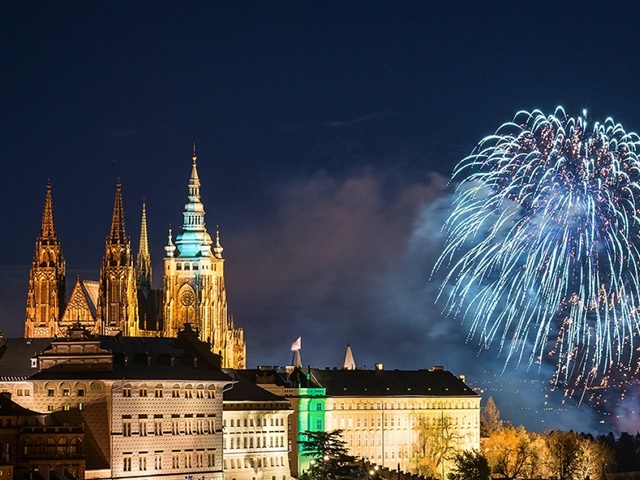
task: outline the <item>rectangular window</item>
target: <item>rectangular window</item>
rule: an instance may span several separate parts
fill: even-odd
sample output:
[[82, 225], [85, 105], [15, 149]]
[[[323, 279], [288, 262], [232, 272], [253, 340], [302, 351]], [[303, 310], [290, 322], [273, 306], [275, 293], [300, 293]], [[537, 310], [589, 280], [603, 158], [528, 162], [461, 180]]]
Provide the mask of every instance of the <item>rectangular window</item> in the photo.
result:
[[145, 421], [141, 421], [139, 424], [139, 434], [142, 436], [147, 436], [147, 422]]
[[77, 396], [80, 397], [84, 397], [85, 395], [85, 389], [81, 388], [79, 388], [77, 392]]
[[172, 468], [176, 469], [179, 468], [180, 468], [180, 455], [177, 453], [173, 453], [172, 458]]
[[53, 389], [48, 389], [47, 394], [49, 397], [53, 397], [55, 394], [55, 390]]
[[68, 397], [70, 394], [70, 390], [68, 388], [64, 388], [62, 391], [62, 394], [64, 397]]
[[148, 393], [148, 392], [147, 388], [143, 387], [144, 388], [140, 388], [139, 392], [139, 396], [142, 397], [147, 397]]
[[172, 397], [175, 398], [179, 398], [180, 396], [180, 389], [178, 388], [173, 388], [172, 391]]
[[129, 421], [123, 421], [123, 436], [131, 436], [131, 422]]
[[154, 468], [157, 470], [161, 470], [162, 468], [162, 456], [160, 453], [156, 453], [155, 455]]
[[156, 388], [154, 393], [155, 397], [160, 398], [164, 397], [163, 396], [163, 390], [160, 388]]
[[140, 456], [139, 459], [139, 470], [142, 471], [146, 471], [147, 467], [147, 461], [146, 456]]
[[131, 471], [132, 465], [132, 461], [131, 457], [123, 457], [123, 470], [127, 472]]
[[123, 390], [123, 397], [131, 397], [131, 388], [129, 387], [124, 387]]

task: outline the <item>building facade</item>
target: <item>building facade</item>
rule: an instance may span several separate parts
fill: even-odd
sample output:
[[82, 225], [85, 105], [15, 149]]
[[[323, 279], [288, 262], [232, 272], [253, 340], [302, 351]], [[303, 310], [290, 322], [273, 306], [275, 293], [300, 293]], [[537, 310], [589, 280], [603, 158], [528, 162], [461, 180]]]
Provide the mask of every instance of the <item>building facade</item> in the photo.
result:
[[223, 424], [224, 430], [224, 480], [288, 480], [292, 478], [288, 455], [290, 444], [288, 433], [289, 416], [293, 411], [288, 401], [265, 390], [237, 375], [235, 371], [226, 372], [234, 379], [233, 387], [225, 392]]
[[[82, 464], [84, 478], [104, 479], [163, 478], [174, 480], [188, 478], [223, 480], [223, 455], [222, 400], [225, 387], [231, 388], [231, 379], [221, 371], [221, 358], [211, 352], [207, 344], [199, 340], [197, 331], [187, 325], [173, 338], [144, 338], [109, 336], [94, 337], [81, 328], [69, 329], [65, 338], [27, 342], [23, 339], [7, 339], [0, 349], [0, 390], [11, 393], [17, 404], [43, 415], [50, 415], [61, 425], [84, 425], [82, 449], [86, 466]], [[69, 451], [79, 452], [77, 443], [69, 442]], [[48, 436], [56, 438], [68, 432], [61, 431]], [[39, 451], [33, 441], [34, 452]]]
[[[295, 367], [274, 368], [269, 367], [243, 371], [243, 375], [260, 386], [291, 401], [293, 409], [290, 438], [302, 440], [304, 431], [329, 431], [340, 429], [350, 453], [375, 465], [414, 473], [420, 469], [421, 456], [432, 447], [428, 444], [432, 438], [447, 438], [448, 453], [480, 448], [480, 396], [467, 386], [464, 381], [440, 367], [414, 371], [384, 370], [380, 364], [375, 370], [344, 368], [303, 370]], [[310, 459], [304, 456], [296, 444], [290, 447], [292, 472], [296, 477], [308, 469]], [[445, 459], [437, 465], [447, 473], [450, 469], [449, 460]]]
[[228, 311], [225, 282], [223, 250], [218, 229], [213, 240], [206, 228], [204, 207], [200, 195], [200, 184], [194, 151], [188, 186], [188, 200], [184, 208], [182, 227], [174, 241], [170, 231], [164, 259], [163, 288], [159, 290], [152, 288], [151, 258], [148, 245], [146, 207], [143, 202], [138, 255], [134, 264], [130, 238], [126, 233], [121, 182], [117, 182], [111, 227], [105, 243], [105, 249], [98, 281], [78, 279], [67, 302], [66, 296], [65, 263], [53, 219], [51, 184], [47, 185], [40, 235], [37, 239], [29, 280], [25, 322], [25, 338], [51, 338], [65, 335], [68, 329], [78, 324], [96, 334], [151, 337], [175, 337], [185, 323], [193, 324], [201, 339], [209, 344], [212, 351], [222, 356], [224, 368], [245, 368], [246, 350], [243, 329], [235, 327], [233, 319]]

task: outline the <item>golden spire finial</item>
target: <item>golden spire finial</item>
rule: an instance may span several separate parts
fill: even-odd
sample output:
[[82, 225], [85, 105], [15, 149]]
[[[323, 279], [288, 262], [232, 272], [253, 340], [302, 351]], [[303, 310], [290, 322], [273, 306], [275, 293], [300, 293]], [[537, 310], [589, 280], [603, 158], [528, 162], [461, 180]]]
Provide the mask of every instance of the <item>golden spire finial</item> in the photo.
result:
[[195, 164], [197, 159], [196, 150], [196, 144], [194, 141], [193, 146], [193, 150], [192, 159], [194, 164]]

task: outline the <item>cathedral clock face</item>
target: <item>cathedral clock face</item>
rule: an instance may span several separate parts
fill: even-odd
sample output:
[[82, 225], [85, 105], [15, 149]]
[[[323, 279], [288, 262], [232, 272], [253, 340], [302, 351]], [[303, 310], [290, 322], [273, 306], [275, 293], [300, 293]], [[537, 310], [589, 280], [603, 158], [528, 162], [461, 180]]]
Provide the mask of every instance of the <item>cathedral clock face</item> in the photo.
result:
[[181, 297], [181, 301], [182, 305], [187, 306], [191, 306], [194, 302], [194, 296], [192, 292], [191, 291], [187, 291], [183, 293]]

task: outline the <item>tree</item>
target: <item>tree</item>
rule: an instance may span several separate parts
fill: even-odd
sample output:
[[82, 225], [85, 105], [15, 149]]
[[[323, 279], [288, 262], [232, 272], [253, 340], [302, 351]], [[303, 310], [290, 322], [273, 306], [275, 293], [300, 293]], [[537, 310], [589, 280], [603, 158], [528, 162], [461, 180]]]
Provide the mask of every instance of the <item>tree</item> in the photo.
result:
[[479, 451], [474, 449], [469, 451], [459, 452], [454, 455], [452, 472], [448, 476], [449, 480], [489, 480], [491, 476], [491, 470], [487, 458]]
[[614, 456], [610, 448], [606, 445], [590, 437], [580, 437], [578, 441], [579, 445], [579, 451], [575, 473], [576, 478], [587, 478], [595, 479], [601, 477], [603, 466], [605, 464], [613, 462]]
[[527, 469], [533, 465], [534, 455], [534, 450], [531, 437], [522, 426], [516, 428], [510, 425], [508, 425], [494, 431], [485, 441], [483, 445], [483, 450], [494, 473], [508, 480], [510, 480], [523, 475]]
[[357, 461], [356, 457], [349, 455], [346, 443], [342, 438], [343, 430], [335, 430], [328, 432], [308, 430], [302, 433], [306, 440], [300, 442], [302, 449], [302, 454], [311, 458], [309, 471], [302, 475], [303, 480], [318, 480], [363, 479], [367, 477], [362, 462]]
[[480, 416], [480, 431], [481, 437], [487, 437], [495, 431], [503, 427], [504, 421], [500, 419], [500, 413], [492, 397], [490, 396], [487, 401], [486, 405], [482, 408]]
[[415, 473], [426, 476], [444, 478], [445, 471], [448, 470], [448, 464], [460, 442], [460, 436], [454, 427], [451, 417], [442, 415], [437, 417], [423, 415], [419, 415], [414, 427], [417, 432], [417, 440], [414, 446], [411, 469]]
[[580, 451], [579, 436], [573, 432], [553, 431], [548, 431], [544, 437], [545, 445], [545, 465], [550, 476], [554, 476], [559, 480], [566, 480], [571, 479], [575, 475], [578, 465]]

